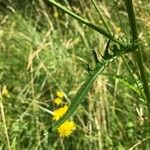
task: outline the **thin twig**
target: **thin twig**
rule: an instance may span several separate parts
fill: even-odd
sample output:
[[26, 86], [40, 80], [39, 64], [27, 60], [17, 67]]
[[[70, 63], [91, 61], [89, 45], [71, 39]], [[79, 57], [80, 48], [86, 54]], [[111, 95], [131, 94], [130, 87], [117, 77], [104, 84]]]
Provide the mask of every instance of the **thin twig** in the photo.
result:
[[8, 133], [7, 129], [6, 120], [5, 116], [4, 109], [1, 97], [0, 99], [0, 103], [1, 115], [4, 128], [4, 132], [6, 137], [8, 148], [8, 150], [11, 150], [10, 142]]
[[132, 150], [144, 142], [150, 139], [150, 135], [149, 137], [142, 139], [144, 140], [139, 141], [130, 148], [128, 149], [131, 150]]

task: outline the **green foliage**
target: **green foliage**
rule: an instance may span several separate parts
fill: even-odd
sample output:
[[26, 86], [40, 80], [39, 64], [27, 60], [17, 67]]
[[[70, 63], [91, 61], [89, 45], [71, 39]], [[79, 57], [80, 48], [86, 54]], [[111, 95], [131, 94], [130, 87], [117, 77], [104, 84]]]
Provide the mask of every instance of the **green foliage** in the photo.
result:
[[[37, 149], [67, 150], [74, 149], [92, 149], [96, 150], [103, 149], [116, 149], [120, 150], [129, 149], [139, 149], [148, 150], [150, 146], [150, 134], [149, 120], [146, 100], [142, 95], [143, 91], [142, 85], [138, 75], [134, 59], [130, 54], [125, 55], [123, 60], [121, 56], [111, 63], [109, 62], [115, 59], [103, 60], [102, 56], [109, 56], [115, 58], [119, 53], [114, 52], [115, 49], [121, 50], [121, 46], [111, 40], [108, 49], [104, 52], [107, 42], [105, 38], [62, 12], [51, 5], [46, 1], [41, 0], [35, 1], [23, 1], [25, 2], [15, 1], [0, 1], [0, 91], [6, 84], [9, 91], [10, 97], [6, 97], [1, 100], [0, 137], [0, 149], [9, 149], [9, 145], [12, 150]], [[122, 50], [133, 50], [130, 41], [128, 22], [123, 1], [111, 1], [96, 1], [99, 10], [111, 32], [114, 38], [125, 46]], [[57, 132], [48, 133], [48, 128], [53, 125], [52, 116], [47, 112], [55, 110], [56, 106], [52, 103], [57, 90], [62, 90], [65, 94], [65, 103], [71, 103], [70, 107], [66, 115], [55, 125], [58, 125], [63, 122], [65, 118], [73, 114], [78, 105], [79, 107], [73, 117], [77, 125], [76, 131], [69, 137], [64, 139], [60, 138]], [[137, 18], [141, 41], [145, 50], [144, 54], [145, 68], [150, 63], [148, 58], [149, 52], [148, 44], [150, 38], [148, 34], [149, 26], [148, 1], [144, 0], [141, 5], [135, 1], [135, 7]], [[92, 24], [95, 24], [105, 30], [105, 26], [101, 20], [91, 1], [82, 1], [64, 1], [63, 3], [68, 9], [73, 11], [85, 18]], [[117, 8], [122, 21], [123, 27], [119, 21], [115, 7]], [[90, 63], [92, 71], [88, 72], [85, 67]], [[93, 57], [93, 50], [96, 50], [98, 59]], [[121, 27], [121, 33], [116, 33], [117, 27]], [[150, 72], [148, 66], [146, 69], [148, 77]], [[127, 70], [124, 60], [126, 61], [129, 68]], [[100, 60], [101, 63], [95, 62], [96, 59]], [[103, 71], [100, 77], [97, 76]], [[7, 121], [4, 123], [4, 116]], [[6, 126], [7, 132], [5, 131]]]

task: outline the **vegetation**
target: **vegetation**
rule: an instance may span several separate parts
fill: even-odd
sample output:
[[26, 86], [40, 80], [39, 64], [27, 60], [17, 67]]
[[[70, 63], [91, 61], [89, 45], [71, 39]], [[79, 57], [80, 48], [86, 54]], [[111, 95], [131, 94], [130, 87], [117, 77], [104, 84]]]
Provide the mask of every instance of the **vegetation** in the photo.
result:
[[88, 0], [85, 4], [85, 1], [71, 0], [59, 1], [59, 4], [52, 0], [28, 0], [20, 2], [19, 0], [6, 0], [0, 2], [0, 106], [0, 141], [0, 149], [17, 150], [46, 150], [50, 149], [55, 150], [80, 150], [84, 149], [95, 150], [124, 150], [128, 149], [133, 150], [149, 150], [150, 144], [150, 114], [149, 83], [150, 69], [149, 52], [150, 36], [148, 31], [150, 30], [150, 10], [148, 9], [150, 4], [148, 0], [138, 1], [133, 0], [133, 5], [135, 17], [132, 11], [132, 5], [131, 0], [119, 1], [112, 0], [108, 1]]

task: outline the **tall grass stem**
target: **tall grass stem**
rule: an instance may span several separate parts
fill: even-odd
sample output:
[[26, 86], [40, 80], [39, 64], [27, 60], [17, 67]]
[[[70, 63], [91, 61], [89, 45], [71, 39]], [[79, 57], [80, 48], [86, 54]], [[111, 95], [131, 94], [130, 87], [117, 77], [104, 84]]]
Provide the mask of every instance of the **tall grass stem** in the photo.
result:
[[7, 129], [6, 120], [5, 116], [4, 109], [2, 101], [2, 98], [0, 98], [0, 103], [1, 115], [4, 128], [4, 133], [6, 137], [8, 148], [8, 150], [11, 150], [10, 142], [8, 133]]
[[108, 26], [105, 21], [102, 15], [101, 14], [101, 13], [95, 1], [96, 0], [91, 0], [94, 6], [100, 17], [100, 18], [102, 21], [107, 31], [107, 33], [108, 31], [111, 36], [111, 33], [108, 27]]
[[[138, 46], [137, 51], [135, 51], [136, 62], [137, 62], [140, 73], [140, 76], [142, 81], [145, 97], [146, 95], [147, 101], [147, 105], [149, 113], [150, 115], [150, 94], [149, 90], [148, 81], [146, 77], [146, 73], [145, 71], [143, 59], [142, 54], [142, 52], [139, 45]], [[125, 0], [125, 3], [127, 11], [129, 22], [131, 30], [132, 41], [133, 45], [135, 42], [138, 42], [138, 35], [136, 22], [133, 6], [132, 0]]]

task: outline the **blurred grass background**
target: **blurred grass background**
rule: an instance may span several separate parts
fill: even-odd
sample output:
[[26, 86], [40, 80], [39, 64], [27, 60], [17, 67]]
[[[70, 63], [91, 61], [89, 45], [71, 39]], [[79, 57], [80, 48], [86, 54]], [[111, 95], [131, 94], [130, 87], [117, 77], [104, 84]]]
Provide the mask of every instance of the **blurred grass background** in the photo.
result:
[[[56, 91], [61, 90], [65, 93], [65, 101], [69, 103], [78, 89], [83, 83], [88, 75], [86, 68], [87, 64], [92, 61], [92, 50], [97, 50], [102, 53], [105, 47], [106, 39], [55, 8], [45, 0], [27, 0], [23, 1], [15, 0], [0, 0], [0, 87], [7, 85], [10, 96], [9, 98], [4, 98], [2, 102], [4, 109], [11, 150], [71, 150], [81, 150], [85, 149], [92, 150], [124, 150], [129, 149], [146, 150], [150, 150], [150, 127], [146, 103], [136, 92], [137, 88], [126, 68], [121, 58], [109, 66], [102, 76], [98, 78], [74, 117], [78, 129], [68, 138], [63, 139], [59, 137], [57, 132], [44, 135], [52, 122], [51, 115], [39, 108], [41, 106], [52, 111], [57, 107], [52, 103], [55, 97]], [[114, 34], [121, 28], [120, 35], [126, 42], [130, 37], [127, 16], [125, 9], [124, 4], [121, 0], [117, 1], [96, 1], [109, 27]], [[138, 1], [134, 0], [134, 4], [136, 11], [138, 25], [140, 34], [143, 44], [145, 66], [147, 71], [147, 76], [150, 76], [150, 71], [149, 67], [150, 63], [149, 57], [150, 25], [150, 4], [148, 0]], [[103, 26], [96, 11], [92, 5], [91, 1], [70, 0], [61, 2], [76, 12], [91, 21], [96, 23], [100, 26]], [[9, 149], [4, 130], [4, 125], [0, 117], [0, 149]], [[124, 56], [131, 67], [135, 76], [136, 70], [131, 55]], [[123, 29], [117, 16], [115, 7], [117, 7], [123, 24]]]

